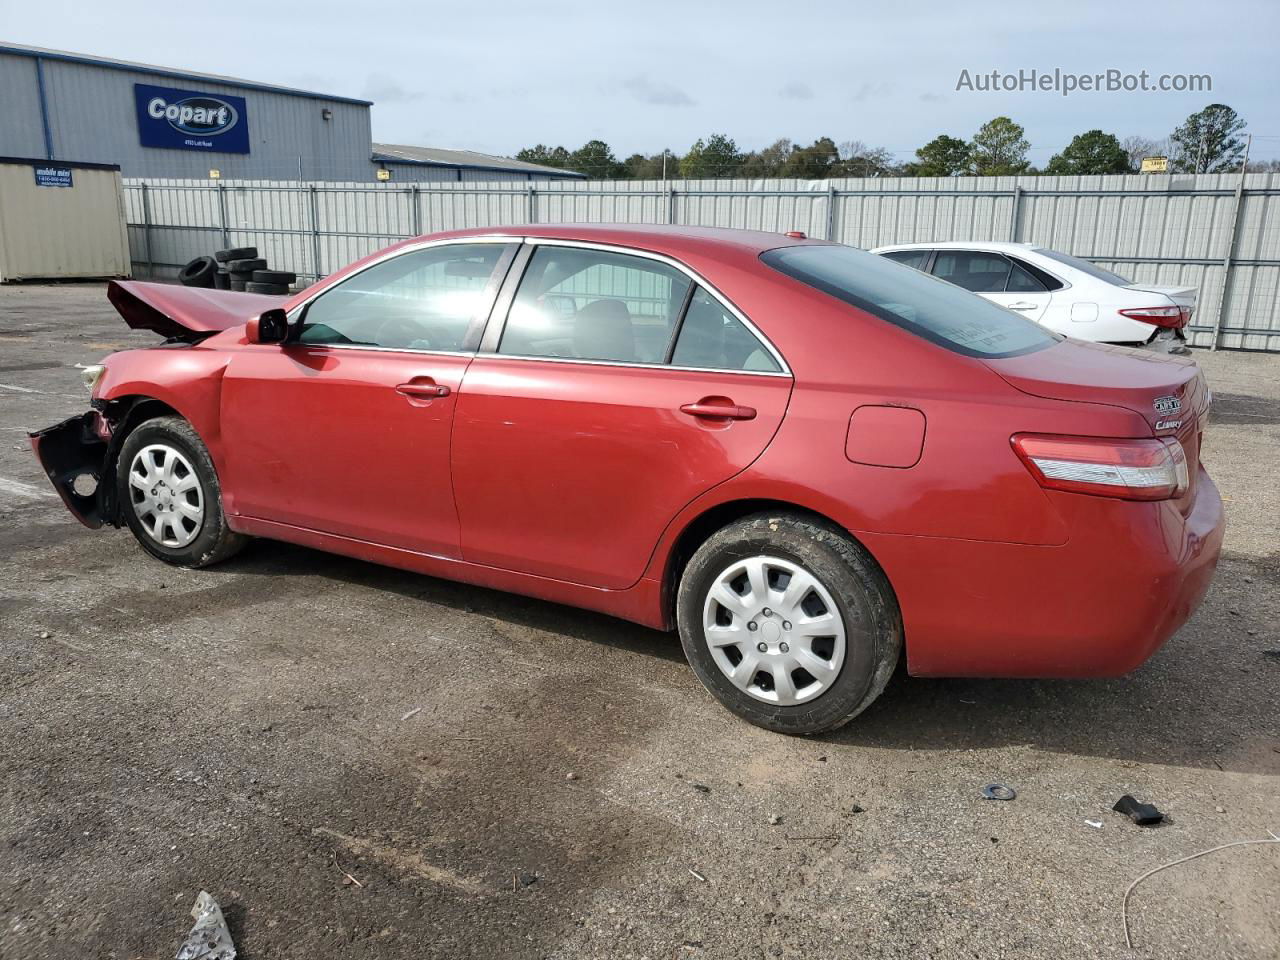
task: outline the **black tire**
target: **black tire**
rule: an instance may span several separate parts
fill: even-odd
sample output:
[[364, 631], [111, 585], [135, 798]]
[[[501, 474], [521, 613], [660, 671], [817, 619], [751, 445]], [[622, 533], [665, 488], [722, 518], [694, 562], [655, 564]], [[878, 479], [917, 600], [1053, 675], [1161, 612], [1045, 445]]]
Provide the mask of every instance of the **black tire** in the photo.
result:
[[202, 256], [194, 259], [187, 263], [181, 270], [178, 278], [181, 285], [192, 287], [212, 288], [215, 283], [214, 279], [217, 269], [217, 263], [212, 257]]
[[232, 248], [216, 251], [214, 256], [217, 261], [221, 263], [226, 263], [233, 260], [250, 259], [258, 257], [258, 251], [256, 247], [244, 247], [242, 248]]
[[243, 275], [239, 275], [231, 274], [229, 281], [229, 289], [233, 291], [245, 292], [246, 288], [246, 281], [242, 279]]
[[[229, 530], [223, 511], [220, 484], [212, 461], [204, 444], [189, 423], [180, 417], [166, 416], [144, 421], [127, 436], [120, 450], [116, 471], [117, 493], [121, 514], [141, 546], [152, 555], [173, 565], [192, 568], [205, 567], [229, 558], [243, 547], [248, 538]], [[199, 485], [199, 497], [203, 507], [203, 518], [199, 524], [191, 523], [195, 537], [188, 543], [167, 545], [150, 533], [142, 517], [157, 515], [146, 513], [147, 505], [137, 502], [145, 495], [130, 483], [130, 474], [139, 452], [153, 445], [177, 451], [192, 468]], [[175, 514], [178, 520], [170, 522], [182, 522], [180, 514]], [[162, 528], [162, 536], [172, 528]]]
[[227, 262], [227, 267], [230, 272], [235, 273], [251, 273], [256, 270], [266, 269], [267, 265], [267, 260], [260, 258], [248, 258], [244, 259], [236, 259]]
[[287, 286], [295, 283], [297, 278], [296, 273], [284, 271], [268, 270], [255, 270], [252, 278], [255, 282], [282, 285]]
[[[883, 692], [899, 659], [903, 643], [901, 615], [890, 584], [872, 557], [845, 532], [816, 518], [782, 512], [752, 514], [721, 529], [704, 542], [691, 557], [682, 574], [677, 595], [677, 623], [685, 654], [699, 680], [728, 709], [757, 726], [785, 734], [810, 735], [833, 730], [852, 720]], [[761, 556], [783, 560], [814, 576], [834, 602], [845, 627], [844, 661], [826, 688], [805, 702], [784, 706], [758, 698], [733, 684], [712, 654], [703, 625], [704, 604], [719, 575], [736, 562]], [[765, 638], [764, 628], [744, 636]], [[772, 662], [762, 652], [761, 665]], [[772, 680], [766, 670], [761, 684]]]
[[214, 276], [214, 288], [222, 290], [230, 290], [230, 273], [226, 270], [219, 267]]
[[245, 282], [245, 291], [252, 293], [283, 296], [288, 295], [289, 289], [287, 285], [281, 284], [251, 281]]

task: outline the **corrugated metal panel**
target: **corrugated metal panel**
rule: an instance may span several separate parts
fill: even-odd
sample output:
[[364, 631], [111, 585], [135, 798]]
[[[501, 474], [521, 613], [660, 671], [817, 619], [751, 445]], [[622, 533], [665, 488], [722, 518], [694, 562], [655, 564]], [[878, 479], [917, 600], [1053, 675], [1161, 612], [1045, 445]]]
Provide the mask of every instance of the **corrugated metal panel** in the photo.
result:
[[44, 158], [46, 154], [39, 105], [39, 97], [35, 61], [31, 58], [0, 55], [0, 130], [0, 156]]
[[[310, 276], [323, 275], [402, 236], [475, 226], [517, 226], [531, 222], [598, 222], [677, 223], [785, 232], [796, 230], [865, 248], [893, 243], [947, 240], [1012, 240], [1040, 244], [1088, 259], [1140, 281], [1198, 286], [1200, 297], [1192, 341], [1208, 345], [1221, 308], [1221, 346], [1280, 351], [1280, 175], [1248, 174], [1237, 215], [1238, 175], [1089, 177], [861, 179], [830, 181], [557, 181], [286, 184], [223, 182], [231, 241], [273, 250], [273, 263]], [[218, 234], [216, 188], [209, 181], [149, 182], [152, 228], [131, 228], [135, 259], [177, 265], [209, 248], [193, 249]], [[129, 223], [142, 224], [141, 182], [129, 184]], [[1229, 277], [1222, 267], [1234, 232], [1235, 244]], [[150, 233], [153, 253], [147, 258], [142, 240]]]
[[0, 281], [34, 278], [74, 278], [130, 276], [130, 254], [123, 213], [121, 180], [118, 170], [73, 168], [71, 187], [37, 186], [33, 163], [0, 163]]

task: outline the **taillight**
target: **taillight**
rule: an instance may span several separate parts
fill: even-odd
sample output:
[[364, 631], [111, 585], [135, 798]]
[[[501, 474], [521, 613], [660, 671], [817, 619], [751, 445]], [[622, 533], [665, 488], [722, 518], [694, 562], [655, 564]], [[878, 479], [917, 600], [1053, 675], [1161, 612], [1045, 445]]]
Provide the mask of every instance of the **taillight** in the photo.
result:
[[1017, 434], [1012, 439], [1013, 448], [1043, 488], [1123, 499], [1148, 501], [1174, 498], [1186, 491], [1189, 483], [1187, 459], [1180, 443], [1172, 437], [1147, 439], [1113, 439]]
[[1150, 307], [1127, 309], [1118, 311], [1122, 316], [1164, 328], [1183, 328], [1189, 320], [1191, 312], [1188, 308], [1177, 306], [1154, 306]]

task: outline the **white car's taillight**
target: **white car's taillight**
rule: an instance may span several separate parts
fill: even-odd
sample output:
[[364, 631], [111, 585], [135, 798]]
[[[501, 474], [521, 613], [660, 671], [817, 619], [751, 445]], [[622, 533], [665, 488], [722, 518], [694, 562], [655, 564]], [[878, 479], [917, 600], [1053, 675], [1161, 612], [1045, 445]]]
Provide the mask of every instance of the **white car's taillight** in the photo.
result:
[[1126, 309], [1118, 311], [1122, 316], [1161, 327], [1178, 329], [1184, 327], [1189, 320], [1191, 311], [1187, 308], [1176, 306], [1154, 306], [1150, 307]]
[[1174, 498], [1186, 491], [1189, 483], [1188, 463], [1181, 444], [1173, 437], [1145, 439], [1113, 439], [1019, 434], [1012, 438], [1013, 449], [1044, 488], [1123, 499], [1151, 501]]

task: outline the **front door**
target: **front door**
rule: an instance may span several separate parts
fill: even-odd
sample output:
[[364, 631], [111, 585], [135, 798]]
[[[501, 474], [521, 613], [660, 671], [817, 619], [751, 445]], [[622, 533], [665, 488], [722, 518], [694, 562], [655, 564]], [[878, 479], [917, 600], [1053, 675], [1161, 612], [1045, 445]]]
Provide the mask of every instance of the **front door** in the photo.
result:
[[535, 246], [495, 349], [480, 352], [465, 374], [455, 417], [453, 467], [464, 560], [596, 587], [623, 588], [638, 582], [667, 523], [691, 500], [746, 468], [761, 453], [779, 427], [790, 395], [791, 379], [777, 355], [719, 297], [695, 284], [687, 274], [661, 259], [550, 243]]
[[330, 287], [307, 305], [287, 345], [253, 345], [233, 357], [223, 381], [222, 420], [227, 456], [225, 487], [233, 513], [445, 557], [459, 556], [458, 523], [450, 479], [449, 446], [458, 392], [482, 325], [511, 254], [509, 244], [472, 242], [425, 247], [382, 260]]

